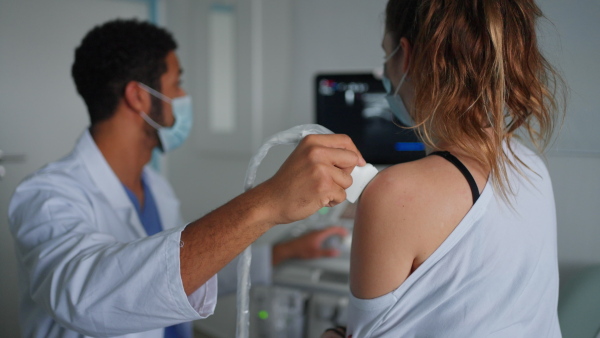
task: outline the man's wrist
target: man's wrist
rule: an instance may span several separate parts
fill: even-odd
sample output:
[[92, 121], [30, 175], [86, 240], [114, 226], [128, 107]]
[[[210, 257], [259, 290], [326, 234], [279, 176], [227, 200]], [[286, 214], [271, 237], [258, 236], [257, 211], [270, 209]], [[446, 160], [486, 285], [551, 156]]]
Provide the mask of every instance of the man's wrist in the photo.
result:
[[248, 191], [244, 194], [248, 201], [249, 210], [247, 211], [250, 217], [255, 223], [266, 224], [269, 228], [269, 229], [278, 224], [277, 221], [277, 214], [275, 206], [271, 201], [269, 189], [263, 184], [262, 184]]

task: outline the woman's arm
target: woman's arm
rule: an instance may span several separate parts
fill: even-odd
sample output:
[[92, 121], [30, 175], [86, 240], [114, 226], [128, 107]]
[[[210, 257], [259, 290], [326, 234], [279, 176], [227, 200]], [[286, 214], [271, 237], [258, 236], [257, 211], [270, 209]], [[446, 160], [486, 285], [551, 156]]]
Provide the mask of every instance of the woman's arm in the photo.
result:
[[393, 166], [383, 171], [368, 185], [359, 201], [353, 234], [351, 258], [350, 286], [353, 296], [362, 299], [372, 299], [386, 294], [398, 288], [443, 242], [460, 222], [472, 205], [472, 199], [468, 183], [459, 171], [444, 159], [433, 156], [414, 162]]
[[406, 178], [396, 178], [394, 173], [402, 170], [391, 168], [381, 172], [368, 186], [363, 193], [359, 201], [354, 228], [351, 255], [351, 269], [350, 286], [352, 294], [356, 297], [362, 299], [369, 299], [378, 297], [390, 292], [396, 288], [407, 278], [411, 271], [412, 263], [415, 257], [416, 245], [413, 239], [417, 237], [414, 229], [411, 225], [414, 221], [414, 190], [410, 185], [411, 180]]

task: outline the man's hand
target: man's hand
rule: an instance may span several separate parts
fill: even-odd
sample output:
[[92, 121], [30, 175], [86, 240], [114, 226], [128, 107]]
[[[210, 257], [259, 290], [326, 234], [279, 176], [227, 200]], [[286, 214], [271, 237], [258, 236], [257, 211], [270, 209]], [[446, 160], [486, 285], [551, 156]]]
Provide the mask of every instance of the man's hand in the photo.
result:
[[[346, 334], [346, 328], [341, 326], [337, 326], [339, 327], [327, 329], [322, 335], [321, 338], [340, 338], [340, 337], [344, 338]], [[351, 334], [348, 338], [352, 338]]]
[[304, 138], [273, 177], [256, 187], [237, 197], [198, 220], [189, 224], [181, 234], [181, 240], [184, 244], [180, 250], [180, 270], [185, 292], [190, 295], [219, 271], [245, 248], [275, 225], [289, 223], [306, 218], [325, 206], [333, 206], [343, 201], [346, 197], [345, 191], [352, 183], [351, 172], [355, 166], [367, 164], [347, 135], [309, 135]]
[[346, 196], [345, 190], [353, 183], [350, 174], [355, 166], [364, 166], [366, 163], [349, 137], [345, 135], [308, 135], [300, 143], [273, 177], [260, 185], [277, 224], [285, 224], [306, 218], [324, 206], [334, 206], [345, 200]]
[[346, 237], [348, 235], [348, 231], [343, 227], [339, 226], [334, 226], [321, 230], [312, 231], [292, 240], [277, 244], [273, 248], [272, 259], [273, 267], [284, 261], [290, 259], [313, 259], [325, 257], [335, 257], [339, 255], [339, 250], [331, 248], [323, 248], [324, 241], [332, 236]]

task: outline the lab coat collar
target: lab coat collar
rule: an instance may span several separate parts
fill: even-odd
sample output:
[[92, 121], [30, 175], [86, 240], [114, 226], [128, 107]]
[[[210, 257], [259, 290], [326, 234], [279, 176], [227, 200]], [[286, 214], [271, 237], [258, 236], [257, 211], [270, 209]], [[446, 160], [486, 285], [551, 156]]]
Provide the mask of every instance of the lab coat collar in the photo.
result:
[[126, 193], [120, 181], [101, 153], [90, 134], [89, 130], [86, 130], [80, 138], [76, 146], [75, 151], [76, 155], [81, 158], [96, 187], [100, 190], [113, 209], [123, 221], [129, 224], [139, 237], [147, 237], [146, 232], [141, 223], [133, 205]]

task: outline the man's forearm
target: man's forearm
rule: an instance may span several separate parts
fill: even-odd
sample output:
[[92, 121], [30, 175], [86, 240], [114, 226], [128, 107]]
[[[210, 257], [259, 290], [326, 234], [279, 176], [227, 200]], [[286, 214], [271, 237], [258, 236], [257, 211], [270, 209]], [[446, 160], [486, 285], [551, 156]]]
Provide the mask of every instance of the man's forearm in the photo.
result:
[[180, 267], [185, 292], [189, 295], [202, 285], [254, 241], [276, 224], [287, 224], [307, 217], [325, 206], [332, 206], [341, 202], [346, 198], [345, 190], [352, 184], [351, 170], [357, 165], [367, 164], [347, 135], [308, 135], [299, 144], [273, 177], [255, 188], [241, 195], [197, 221], [192, 223], [182, 232], [181, 239], [184, 243], [180, 251]]
[[185, 292], [189, 295], [206, 282], [260, 236], [276, 224], [271, 221], [269, 206], [264, 195], [265, 193], [263, 186], [259, 186], [243, 194], [198, 220], [188, 225], [181, 235], [183, 246], [180, 251], [180, 269]]

